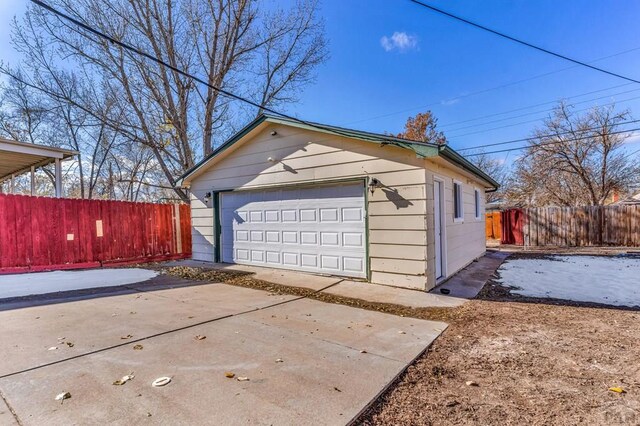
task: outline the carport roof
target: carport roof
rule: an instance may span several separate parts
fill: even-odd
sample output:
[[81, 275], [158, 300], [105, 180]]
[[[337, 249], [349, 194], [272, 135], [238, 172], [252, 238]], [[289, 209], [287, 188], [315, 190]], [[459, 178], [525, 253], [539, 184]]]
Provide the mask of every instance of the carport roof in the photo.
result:
[[78, 154], [76, 151], [62, 149], [0, 138], [0, 182], [8, 179], [13, 175], [18, 175], [29, 171], [31, 167], [41, 167], [57, 161], [72, 157]]
[[423, 158], [440, 156], [487, 182], [494, 191], [500, 186], [494, 179], [447, 145], [441, 145], [398, 138], [391, 135], [380, 134], [299, 120], [263, 113], [198, 163], [184, 173], [177, 181], [176, 186], [182, 186], [185, 180], [200, 170], [211, 160], [227, 148], [235, 143], [264, 122], [277, 123], [299, 128], [375, 143], [383, 145], [392, 145], [415, 152], [416, 156]]

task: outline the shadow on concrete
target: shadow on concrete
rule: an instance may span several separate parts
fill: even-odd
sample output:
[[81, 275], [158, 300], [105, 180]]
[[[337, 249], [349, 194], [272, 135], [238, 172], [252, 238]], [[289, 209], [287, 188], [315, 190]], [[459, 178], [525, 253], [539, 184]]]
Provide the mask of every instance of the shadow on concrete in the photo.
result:
[[16, 297], [0, 299], [0, 311], [5, 311], [40, 306], [58, 304], [91, 299], [157, 291], [176, 288], [219, 284], [217, 283], [188, 280], [166, 275], [160, 275], [149, 280], [135, 283], [116, 286], [74, 290]]

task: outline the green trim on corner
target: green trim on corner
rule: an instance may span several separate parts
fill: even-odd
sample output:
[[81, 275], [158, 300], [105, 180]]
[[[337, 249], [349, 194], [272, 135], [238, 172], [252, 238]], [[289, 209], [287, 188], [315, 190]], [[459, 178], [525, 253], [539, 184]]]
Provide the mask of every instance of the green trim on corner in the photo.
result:
[[369, 190], [370, 176], [367, 175], [363, 180], [364, 188], [364, 205], [365, 210], [364, 214], [365, 224], [365, 260], [366, 276], [367, 282], [371, 282], [371, 268], [370, 255], [369, 234], [370, 230], [369, 225]]
[[221, 248], [220, 244], [221, 240], [221, 232], [220, 209], [220, 199], [219, 195], [220, 191], [213, 191], [212, 196], [213, 200], [214, 220], [214, 240], [215, 244], [214, 251], [214, 263], [220, 263], [222, 256]]

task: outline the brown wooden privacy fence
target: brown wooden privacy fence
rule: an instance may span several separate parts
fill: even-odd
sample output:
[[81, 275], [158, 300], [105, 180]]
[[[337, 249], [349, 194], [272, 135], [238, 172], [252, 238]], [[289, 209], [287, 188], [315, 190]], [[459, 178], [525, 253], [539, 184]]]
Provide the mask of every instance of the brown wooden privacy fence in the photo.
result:
[[140, 203], [112, 201], [50, 198], [0, 194], [0, 271], [5, 273], [25, 271], [94, 267], [99, 265], [183, 258], [191, 257], [190, 209], [188, 205]]
[[486, 214], [486, 219], [485, 223], [486, 231], [486, 239], [501, 239], [501, 212], [491, 212]]
[[[515, 244], [533, 246], [611, 246], [640, 247], [640, 206], [611, 205], [611, 206], [563, 207], [554, 207], [519, 209], [511, 209], [502, 212], [503, 230], [502, 244]], [[508, 241], [505, 237], [505, 231], [510, 235], [522, 235], [521, 239]], [[505, 224], [505, 218], [521, 215], [524, 220], [518, 221], [511, 221]]]

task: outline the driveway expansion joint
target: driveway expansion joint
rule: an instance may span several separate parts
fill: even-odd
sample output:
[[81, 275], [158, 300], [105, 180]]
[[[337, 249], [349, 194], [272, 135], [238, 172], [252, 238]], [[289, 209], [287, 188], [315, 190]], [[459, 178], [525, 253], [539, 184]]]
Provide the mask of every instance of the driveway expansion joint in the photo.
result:
[[7, 399], [6, 395], [3, 393], [1, 389], [0, 390], [0, 397], [6, 406], [16, 422], [19, 426], [22, 426], [23, 424], [18, 416], [16, 411], [13, 408]]

